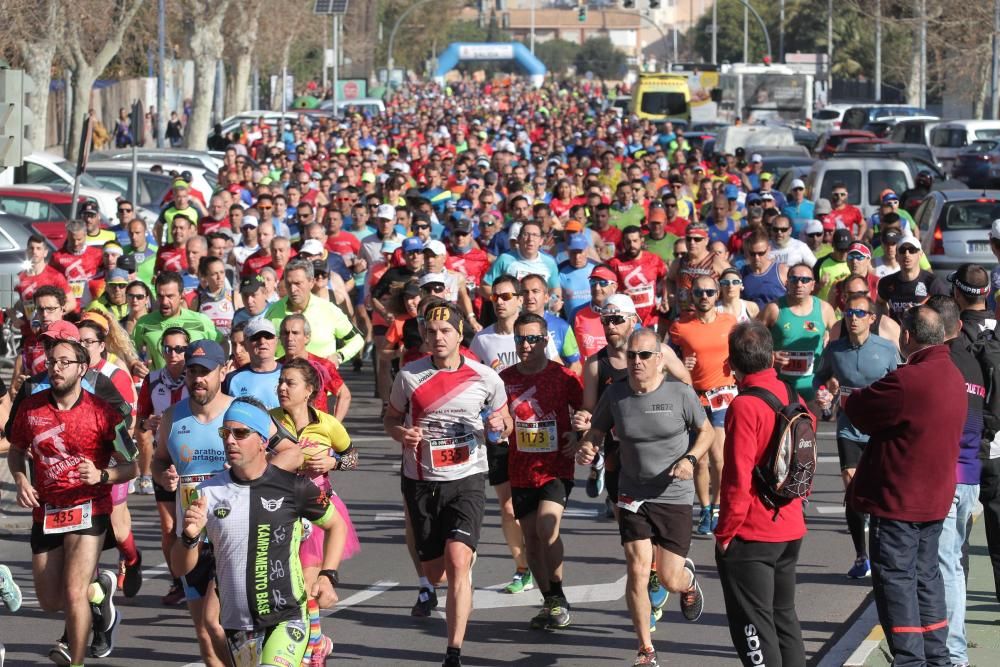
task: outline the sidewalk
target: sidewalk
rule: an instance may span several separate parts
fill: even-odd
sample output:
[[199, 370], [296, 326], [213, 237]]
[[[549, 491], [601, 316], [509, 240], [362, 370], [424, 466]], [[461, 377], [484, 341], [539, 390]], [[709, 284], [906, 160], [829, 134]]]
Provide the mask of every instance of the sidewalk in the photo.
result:
[[[985, 530], [982, 522], [978, 521], [974, 524], [970, 539], [970, 571], [967, 594], [967, 614], [966, 627], [969, 646], [970, 667], [992, 667], [1000, 664], [1000, 605], [996, 597], [992, 570], [986, 548]], [[880, 627], [876, 626], [869, 638], [881, 640], [877, 649], [872, 652], [864, 663], [865, 667], [886, 667], [891, 664], [891, 658]]]

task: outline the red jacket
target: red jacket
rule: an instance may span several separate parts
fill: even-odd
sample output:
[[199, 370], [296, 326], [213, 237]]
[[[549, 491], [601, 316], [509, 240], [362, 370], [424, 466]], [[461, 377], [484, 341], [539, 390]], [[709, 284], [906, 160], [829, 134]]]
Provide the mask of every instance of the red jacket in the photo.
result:
[[[773, 510], [765, 505], [754, 487], [753, 470], [765, 457], [776, 423], [776, 414], [762, 399], [750, 396], [737, 396], [729, 406], [725, 419], [726, 443], [722, 476], [719, 523], [714, 533], [719, 544], [728, 545], [731, 540], [737, 537], [743, 540], [769, 543], [794, 541], [802, 538], [806, 532], [801, 500], [796, 499], [780, 509], [776, 518]], [[740, 389], [755, 386], [768, 390], [784, 402], [788, 396], [786, 387], [772, 367], [763, 371], [746, 376], [739, 385]], [[815, 429], [816, 421], [813, 415], [812, 420]]]
[[965, 381], [953, 362], [948, 345], [938, 345], [912, 353], [907, 363], [868, 387], [852, 393], [846, 401], [845, 411], [852, 424], [870, 436], [847, 494], [847, 503], [858, 511], [885, 518], [909, 522], [924, 522], [945, 519], [951, 506], [956, 486], [956, 468], [968, 404]]

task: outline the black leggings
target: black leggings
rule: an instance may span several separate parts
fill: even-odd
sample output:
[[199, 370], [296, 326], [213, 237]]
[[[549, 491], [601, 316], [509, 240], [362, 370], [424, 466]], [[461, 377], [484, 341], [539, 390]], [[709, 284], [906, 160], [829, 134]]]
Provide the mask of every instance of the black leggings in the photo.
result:
[[722, 585], [732, 641], [741, 662], [746, 667], [765, 665], [769, 667], [800, 667], [806, 664], [800, 625], [795, 610], [795, 572], [801, 541], [775, 543], [749, 542], [737, 538], [731, 541], [725, 555], [716, 550], [716, 559]]

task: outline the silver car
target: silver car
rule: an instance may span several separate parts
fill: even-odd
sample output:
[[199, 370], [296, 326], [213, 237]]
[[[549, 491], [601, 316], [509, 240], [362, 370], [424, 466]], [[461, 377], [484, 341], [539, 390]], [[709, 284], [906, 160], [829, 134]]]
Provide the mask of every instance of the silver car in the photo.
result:
[[970, 262], [991, 266], [997, 261], [990, 250], [989, 235], [993, 221], [1000, 218], [1000, 190], [944, 190], [931, 192], [918, 207], [914, 219], [919, 229], [924, 252], [936, 273], [945, 274], [955, 270], [961, 263]]

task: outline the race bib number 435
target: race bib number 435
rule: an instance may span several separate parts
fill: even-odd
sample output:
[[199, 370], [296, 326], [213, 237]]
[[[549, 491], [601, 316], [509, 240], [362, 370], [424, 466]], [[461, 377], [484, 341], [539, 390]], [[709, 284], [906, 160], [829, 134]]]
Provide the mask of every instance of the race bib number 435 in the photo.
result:
[[43, 527], [43, 534], [58, 534], [90, 528], [92, 524], [92, 504], [90, 500], [79, 505], [68, 507], [56, 507], [46, 504]]

